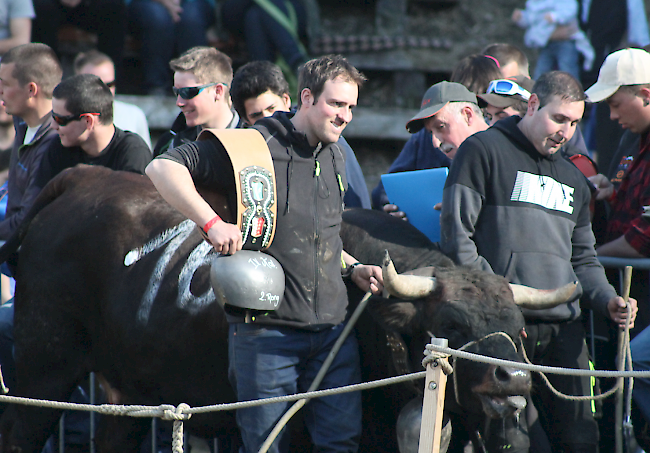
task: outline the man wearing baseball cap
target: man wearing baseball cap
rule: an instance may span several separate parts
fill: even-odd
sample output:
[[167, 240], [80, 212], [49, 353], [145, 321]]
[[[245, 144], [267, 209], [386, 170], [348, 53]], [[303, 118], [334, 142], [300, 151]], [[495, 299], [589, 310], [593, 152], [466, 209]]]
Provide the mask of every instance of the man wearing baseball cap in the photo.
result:
[[[576, 280], [580, 283], [569, 300], [554, 307], [537, 310], [522, 309], [526, 324], [521, 340], [533, 364], [585, 369], [589, 367], [584, 328], [581, 321], [581, 302], [620, 325], [628, 317], [634, 321], [637, 301], [630, 299], [630, 309], [609, 283], [596, 255], [589, 211], [591, 191], [584, 177], [576, 167], [561, 156], [560, 149], [573, 135], [584, 111], [585, 95], [580, 83], [566, 72], [553, 71], [543, 74], [534, 84], [524, 118], [515, 115], [497, 122], [493, 127], [468, 138], [457, 152], [444, 187], [441, 218], [441, 251], [457, 263], [504, 276], [509, 282], [541, 289], [558, 288]], [[540, 422], [551, 443], [551, 451], [581, 453], [598, 451], [598, 428], [588, 401], [572, 401], [558, 398], [544, 385], [535, 380], [538, 391], [530, 396], [540, 413]], [[572, 395], [589, 394], [590, 377], [548, 375], [555, 388]]]
[[459, 146], [470, 136], [477, 132], [485, 130], [488, 126], [479, 107], [476, 95], [459, 83], [443, 81], [432, 86], [428, 89], [423, 98], [420, 111], [405, 126], [410, 133], [415, 133], [424, 128], [432, 132], [435, 144], [452, 160]]
[[[600, 69], [597, 82], [585, 92], [591, 102], [608, 102], [611, 120], [618, 122], [625, 130], [613, 159], [607, 176], [599, 174], [589, 179], [598, 187], [597, 198], [609, 204], [610, 210], [603, 243], [597, 250], [599, 255], [635, 258], [645, 258], [650, 256], [650, 219], [643, 216], [644, 206], [650, 206], [650, 54], [644, 50], [629, 48], [614, 52], [607, 57]], [[650, 329], [646, 329], [635, 337], [631, 344], [634, 370], [650, 370]], [[632, 295], [642, 302], [639, 323], [644, 328], [650, 321], [650, 314], [647, 309], [648, 295], [647, 283], [648, 271], [634, 271], [633, 280], [640, 283], [632, 286]], [[650, 379], [636, 379], [633, 396], [646, 420], [650, 420]]]

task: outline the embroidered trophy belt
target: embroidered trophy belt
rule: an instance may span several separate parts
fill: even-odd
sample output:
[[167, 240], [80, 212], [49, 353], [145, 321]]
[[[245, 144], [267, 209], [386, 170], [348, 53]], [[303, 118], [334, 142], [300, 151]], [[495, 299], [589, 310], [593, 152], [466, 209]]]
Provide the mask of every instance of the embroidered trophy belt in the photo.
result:
[[272, 242], [275, 232], [277, 209], [277, 199], [274, 167], [269, 149], [261, 133], [252, 129], [205, 129], [198, 135], [198, 140], [216, 138], [222, 145], [229, 157], [233, 167], [237, 198], [236, 214], [237, 224], [243, 235], [243, 249], [262, 250], [268, 248]]

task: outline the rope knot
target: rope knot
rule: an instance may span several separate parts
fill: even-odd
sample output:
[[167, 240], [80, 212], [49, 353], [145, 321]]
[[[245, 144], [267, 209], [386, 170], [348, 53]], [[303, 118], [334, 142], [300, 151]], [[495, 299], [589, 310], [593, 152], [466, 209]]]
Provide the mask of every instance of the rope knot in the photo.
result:
[[446, 360], [439, 360], [447, 358], [451, 356], [450, 354], [434, 350], [432, 344], [427, 344], [424, 353], [425, 356], [421, 363], [426, 370], [428, 364], [432, 363], [432, 366], [440, 365], [443, 371], [446, 375], [450, 375], [454, 371], [452, 365]]
[[190, 409], [190, 406], [185, 403], [181, 403], [176, 407], [169, 405], [161, 405], [160, 408], [163, 415], [160, 417], [164, 420], [185, 421], [190, 419], [192, 414], [184, 413], [186, 411]]

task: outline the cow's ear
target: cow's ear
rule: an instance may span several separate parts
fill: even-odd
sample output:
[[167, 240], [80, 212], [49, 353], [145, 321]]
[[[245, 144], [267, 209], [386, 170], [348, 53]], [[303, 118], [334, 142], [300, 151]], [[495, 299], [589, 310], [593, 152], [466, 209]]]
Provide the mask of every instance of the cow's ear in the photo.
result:
[[378, 297], [371, 300], [369, 307], [374, 319], [384, 328], [402, 333], [411, 335], [418, 331], [417, 327], [419, 322], [421, 309], [421, 303], [417, 302], [394, 299], [387, 299]]

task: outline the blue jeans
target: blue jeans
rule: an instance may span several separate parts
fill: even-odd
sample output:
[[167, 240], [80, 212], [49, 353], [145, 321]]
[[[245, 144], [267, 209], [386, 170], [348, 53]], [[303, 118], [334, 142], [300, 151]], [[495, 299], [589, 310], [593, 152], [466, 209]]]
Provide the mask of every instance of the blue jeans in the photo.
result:
[[[254, 324], [235, 323], [230, 325], [229, 338], [229, 377], [240, 401], [288, 395], [306, 391], [309, 387], [343, 329], [343, 324], [318, 332], [306, 331], [283, 327], [262, 326]], [[361, 434], [361, 396], [359, 391], [310, 400], [303, 409], [306, 424], [315, 447], [314, 452], [356, 452]], [[277, 422], [293, 402], [269, 404], [237, 410], [237, 422], [240, 429], [244, 445], [241, 451], [251, 453], [257, 452]], [[351, 333], [344, 343], [329, 369], [319, 388], [324, 389], [358, 383], [360, 379], [360, 370], [358, 346], [355, 335]], [[270, 448], [269, 453], [288, 452], [289, 440], [288, 431], [286, 427]]]
[[144, 87], [149, 90], [156, 88], [167, 88], [171, 94], [171, 73], [169, 67], [169, 61], [175, 56], [195, 46], [207, 46], [207, 40], [206, 33], [208, 28], [215, 20], [215, 10], [207, 0], [185, 0], [181, 2], [182, 11], [179, 22], [175, 23], [167, 10], [162, 4], [152, 0], [133, 0], [129, 7], [129, 14], [141, 39], [141, 58], [144, 71]]
[[[250, 60], [263, 60], [275, 62], [278, 54], [282, 56], [291, 69], [295, 71], [301, 63], [307, 60], [307, 56], [302, 54], [297, 42], [292, 35], [278, 22], [263, 9], [252, 1], [238, 0], [228, 0], [223, 4], [222, 11], [224, 24], [232, 33], [239, 34], [243, 33], [245, 38]], [[298, 35], [302, 37], [306, 34], [307, 15], [302, 2], [297, 0], [289, 0], [296, 13], [298, 24]], [[284, 0], [270, 0], [282, 13], [288, 14]]]
[[13, 320], [14, 314], [13, 299], [0, 306], [0, 363], [5, 385], [15, 395], [16, 374], [14, 356]]
[[[650, 327], [647, 327], [633, 339], [630, 343], [634, 371], [650, 371]], [[646, 421], [650, 422], [650, 378], [634, 378], [633, 397]]]
[[549, 41], [545, 47], [540, 50], [534, 74], [535, 81], [544, 73], [556, 69], [567, 72], [574, 76], [576, 79], [580, 80], [579, 54], [576, 48], [575, 41], [571, 40], [565, 40], [561, 41]]

